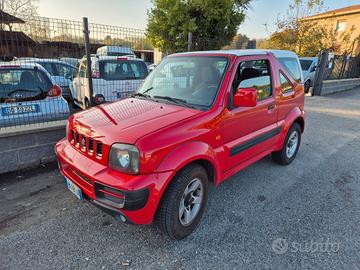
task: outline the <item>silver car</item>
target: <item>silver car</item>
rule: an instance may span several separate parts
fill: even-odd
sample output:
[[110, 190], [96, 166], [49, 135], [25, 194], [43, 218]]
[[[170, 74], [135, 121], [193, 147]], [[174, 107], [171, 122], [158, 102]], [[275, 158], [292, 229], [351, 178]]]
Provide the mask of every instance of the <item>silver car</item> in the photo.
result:
[[308, 93], [310, 89], [314, 84], [315, 75], [316, 71], [316, 68], [318, 64], [318, 58], [316, 57], [304, 57], [300, 58], [300, 64], [302, 69], [304, 80], [304, 87], [305, 93]]
[[70, 89], [70, 85], [73, 79], [77, 73], [77, 68], [63, 61], [55, 59], [47, 59], [35, 58], [25, 59], [21, 58], [16, 62], [31, 63], [36, 63], [42, 66], [51, 76], [54, 80], [56, 84], [62, 88], [62, 94], [64, 98], [68, 101], [72, 101], [72, 97]]
[[70, 114], [68, 104], [61, 94], [61, 88], [57, 85], [53, 79], [43, 67], [34, 63], [12, 62], [0, 62], [0, 128], [23, 125], [31, 124], [50, 121], [63, 120], [68, 118]]

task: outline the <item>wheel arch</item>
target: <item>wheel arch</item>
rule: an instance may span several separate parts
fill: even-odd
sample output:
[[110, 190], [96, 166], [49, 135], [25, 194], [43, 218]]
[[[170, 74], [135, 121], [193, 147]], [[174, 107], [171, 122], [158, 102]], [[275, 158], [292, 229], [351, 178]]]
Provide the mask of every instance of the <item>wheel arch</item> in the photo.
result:
[[289, 113], [281, 123], [282, 127], [282, 131], [281, 132], [279, 142], [277, 145], [276, 149], [278, 150], [282, 148], [285, 141], [286, 136], [288, 132], [288, 131], [294, 123], [298, 123], [299, 124], [301, 128], [301, 132], [303, 133], [305, 129], [305, 112], [298, 107], [297, 107], [292, 110]]

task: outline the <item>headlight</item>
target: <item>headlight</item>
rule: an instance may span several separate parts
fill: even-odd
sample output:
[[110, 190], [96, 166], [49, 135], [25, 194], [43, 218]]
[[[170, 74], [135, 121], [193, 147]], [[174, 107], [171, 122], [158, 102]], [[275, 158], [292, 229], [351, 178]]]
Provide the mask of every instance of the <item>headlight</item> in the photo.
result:
[[139, 173], [139, 152], [135, 145], [121, 144], [114, 144], [111, 148], [109, 156], [109, 165], [112, 169], [126, 173], [131, 174], [135, 174]]

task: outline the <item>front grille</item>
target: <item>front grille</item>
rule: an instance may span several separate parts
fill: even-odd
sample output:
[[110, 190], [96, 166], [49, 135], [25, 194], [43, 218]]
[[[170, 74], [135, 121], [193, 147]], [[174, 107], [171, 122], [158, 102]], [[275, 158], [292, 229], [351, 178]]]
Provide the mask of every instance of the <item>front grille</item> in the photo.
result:
[[96, 148], [96, 152], [97, 156], [102, 156], [103, 152], [103, 148], [102, 145], [103, 147], [102, 143], [98, 143]]
[[89, 154], [90, 155], [94, 155], [94, 152], [96, 152], [96, 157], [100, 159], [103, 155], [103, 143], [95, 140], [94, 138], [87, 137], [83, 134], [81, 134], [75, 130], [71, 130], [70, 133], [70, 142], [74, 147], [79, 149], [83, 152], [85, 152]]
[[94, 147], [94, 140], [90, 138], [89, 139], [88, 149], [90, 153], [93, 153]]

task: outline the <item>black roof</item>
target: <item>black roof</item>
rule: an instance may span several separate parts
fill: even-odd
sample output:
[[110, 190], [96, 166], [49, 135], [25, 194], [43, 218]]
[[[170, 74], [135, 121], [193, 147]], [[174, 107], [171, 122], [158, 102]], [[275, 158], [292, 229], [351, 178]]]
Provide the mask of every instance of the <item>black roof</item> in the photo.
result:
[[22, 32], [14, 31], [0, 31], [0, 44], [2, 45], [7, 44], [11, 44], [11, 42], [14, 42], [15, 44], [30, 45], [35, 45], [36, 43], [36, 42]]
[[0, 11], [0, 23], [24, 23], [26, 22], [21, 19], [11, 15], [1, 10]]

